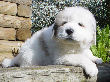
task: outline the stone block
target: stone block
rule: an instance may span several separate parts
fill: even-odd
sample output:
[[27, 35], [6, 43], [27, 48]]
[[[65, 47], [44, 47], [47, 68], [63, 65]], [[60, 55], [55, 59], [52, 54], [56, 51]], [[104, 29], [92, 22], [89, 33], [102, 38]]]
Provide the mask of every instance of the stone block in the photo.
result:
[[31, 24], [31, 19], [30, 18], [26, 18], [13, 16], [8, 15], [0, 14], [0, 26], [3, 27], [7, 27], [20, 28], [31, 28], [32, 22]]
[[15, 52], [18, 50], [19, 50], [20, 46], [24, 43], [21, 41], [10, 41], [0, 40], [0, 63], [3, 59], [8, 58], [13, 58], [13, 55], [16, 55], [14, 54], [12, 54], [12, 50], [14, 50], [14, 47], [16, 49]]
[[18, 5], [18, 15], [21, 16], [27, 17], [31, 17], [32, 14], [32, 10], [30, 6], [22, 5]]
[[8, 2], [0, 1], [0, 13], [2, 14], [15, 15], [17, 14], [17, 4]]
[[16, 36], [15, 38], [16, 34], [16, 30], [13, 28], [4, 28], [0, 27], [0, 39], [3, 40], [16, 40]]
[[14, 2], [15, 3], [28, 5], [32, 4], [32, 0], [2, 0], [5, 1]]
[[24, 40], [22, 41], [28, 40], [26, 39], [31, 37], [31, 30], [30, 29], [22, 28], [20, 29], [18, 29], [16, 33], [16, 36], [17, 40]]
[[22, 44], [24, 42], [20, 41], [12, 41], [0, 40], [0, 53], [12, 53], [12, 49], [15, 48], [19, 48]]
[[0, 82], [110, 82], [110, 64], [103, 63], [105, 64], [101, 65], [98, 65], [98, 68], [99, 72], [97, 76], [91, 77], [87, 76], [82, 68], [77, 66], [78, 67], [73, 66], [57, 65], [40, 66], [36, 66], [24, 67], [18, 67], [2, 68], [0, 66]]
[[54, 66], [36, 66], [32, 67], [14, 68], [10, 68], [6, 69], [8, 68], [2, 69], [1, 67], [0, 71], [1, 69], [0, 74], [0, 82], [4, 82], [2, 81], [6, 82], [8, 81], [11, 82], [96, 82], [97, 78], [97, 75], [96, 77], [88, 78], [88, 79], [84, 76], [83, 69], [80, 67], [69, 66], [65, 66], [61, 65], [63, 66], [57, 65], [58, 66], [52, 65]]

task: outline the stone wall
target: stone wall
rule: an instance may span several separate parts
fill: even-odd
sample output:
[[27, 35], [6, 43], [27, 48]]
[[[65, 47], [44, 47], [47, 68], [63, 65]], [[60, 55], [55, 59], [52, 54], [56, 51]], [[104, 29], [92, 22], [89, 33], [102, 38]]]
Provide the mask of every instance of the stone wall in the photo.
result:
[[30, 32], [31, 24], [31, 18], [32, 12], [31, 8], [32, 0], [0, 0], [0, 61], [1, 61], [6, 57], [10, 57], [8, 58], [12, 57], [12, 51], [13, 47], [16, 48], [17, 48], [19, 47], [18, 42], [21, 45], [23, 42], [24, 41], [31, 36], [31, 30]]

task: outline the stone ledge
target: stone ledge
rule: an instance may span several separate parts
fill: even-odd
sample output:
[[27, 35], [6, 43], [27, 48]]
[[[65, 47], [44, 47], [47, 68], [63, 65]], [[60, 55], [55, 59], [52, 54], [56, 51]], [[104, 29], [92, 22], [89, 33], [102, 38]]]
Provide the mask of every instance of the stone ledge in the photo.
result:
[[100, 65], [98, 66], [99, 72], [98, 76], [90, 78], [87, 78], [83, 72], [83, 69], [81, 67], [67, 66], [60, 65], [60, 66], [55, 65], [51, 66], [40, 66], [32, 67], [18, 68], [20, 67], [16, 68], [18, 67], [6, 68], [0, 68], [0, 82], [110, 82], [110, 64], [103, 64], [105, 65]]
[[82, 68], [78, 67], [68, 66], [36, 66], [38, 67], [24, 68], [8, 68], [0, 69], [0, 82], [4, 81], [5, 82], [23, 82], [21, 81], [26, 82], [76, 82], [85, 81], [89, 81], [93, 82], [96, 81], [96, 77], [93, 77], [89, 79], [87, 79], [84, 77]]
[[3, 14], [12, 15], [16, 15], [17, 13], [17, 4], [8, 2], [0, 1], [0, 13]]

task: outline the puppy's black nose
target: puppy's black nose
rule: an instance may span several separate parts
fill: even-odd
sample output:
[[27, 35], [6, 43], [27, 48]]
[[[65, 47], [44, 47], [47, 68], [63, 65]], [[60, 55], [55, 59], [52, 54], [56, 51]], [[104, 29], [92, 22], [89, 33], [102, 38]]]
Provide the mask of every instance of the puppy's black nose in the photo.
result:
[[66, 33], [69, 35], [70, 35], [75, 31], [72, 29], [66, 29]]

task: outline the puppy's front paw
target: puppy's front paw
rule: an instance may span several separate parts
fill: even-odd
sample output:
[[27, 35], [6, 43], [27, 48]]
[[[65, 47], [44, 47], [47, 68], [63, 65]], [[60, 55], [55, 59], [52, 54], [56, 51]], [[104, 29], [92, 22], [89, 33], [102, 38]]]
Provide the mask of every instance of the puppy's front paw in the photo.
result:
[[104, 61], [100, 58], [97, 58], [95, 62], [96, 64], [100, 64]]
[[95, 64], [94, 65], [90, 65], [85, 68], [85, 70], [86, 74], [90, 76], [91, 77], [96, 76], [98, 74], [98, 70]]

